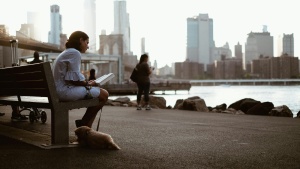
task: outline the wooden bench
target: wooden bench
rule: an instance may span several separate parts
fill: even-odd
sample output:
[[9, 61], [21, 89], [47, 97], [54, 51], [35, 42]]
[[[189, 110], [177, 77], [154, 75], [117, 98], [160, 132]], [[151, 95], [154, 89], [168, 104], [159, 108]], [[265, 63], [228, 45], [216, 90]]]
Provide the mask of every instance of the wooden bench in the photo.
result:
[[93, 106], [100, 104], [98, 98], [87, 100], [81, 100], [68, 102], [64, 102], [60, 101], [57, 94], [53, 76], [50, 63], [46, 62], [44, 63], [34, 64], [22, 66], [14, 67], [0, 68], [0, 104], [7, 105], [12, 105], [26, 107], [30, 107], [50, 109], [51, 111], [51, 145], [48, 146], [70, 146], [69, 137], [69, 110]]

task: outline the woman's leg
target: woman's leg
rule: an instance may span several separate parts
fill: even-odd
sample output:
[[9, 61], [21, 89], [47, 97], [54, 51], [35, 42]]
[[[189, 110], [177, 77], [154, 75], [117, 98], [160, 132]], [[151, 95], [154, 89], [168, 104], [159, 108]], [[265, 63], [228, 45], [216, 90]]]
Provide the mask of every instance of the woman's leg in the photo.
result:
[[141, 97], [143, 90], [143, 89], [141, 84], [137, 84], [138, 88], [137, 97], [137, 104], [140, 105]]
[[99, 100], [100, 104], [98, 106], [88, 107], [85, 114], [84, 115], [82, 119], [81, 124], [82, 126], [86, 126], [91, 127], [99, 110], [101, 110], [103, 106], [104, 106], [108, 99], [109, 93], [104, 89], [100, 88], [100, 94], [98, 98], [99, 98]]
[[150, 83], [146, 83], [148, 84], [144, 84], [144, 100], [146, 105], [150, 104], [149, 103], [149, 97], [150, 87]]

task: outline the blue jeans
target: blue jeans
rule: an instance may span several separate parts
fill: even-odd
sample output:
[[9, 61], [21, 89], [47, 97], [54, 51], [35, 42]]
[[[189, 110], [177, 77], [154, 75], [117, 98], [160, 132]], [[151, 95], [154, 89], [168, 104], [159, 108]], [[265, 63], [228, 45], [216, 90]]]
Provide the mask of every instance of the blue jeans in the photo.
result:
[[149, 96], [150, 86], [150, 82], [146, 83], [139, 83], [137, 84], [138, 88], [137, 98], [137, 102], [138, 104], [140, 103], [142, 94], [144, 93], [144, 100], [146, 104], [149, 102]]

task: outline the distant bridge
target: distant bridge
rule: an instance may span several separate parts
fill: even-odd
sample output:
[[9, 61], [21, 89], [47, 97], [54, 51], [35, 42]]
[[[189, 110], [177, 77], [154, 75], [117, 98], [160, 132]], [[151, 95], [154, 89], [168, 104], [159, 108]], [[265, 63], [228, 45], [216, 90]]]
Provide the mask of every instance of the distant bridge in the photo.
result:
[[0, 46], [6, 46], [10, 47], [11, 45], [10, 41], [13, 40], [18, 40], [18, 48], [24, 49], [37, 51], [42, 52], [50, 52], [59, 53], [63, 51], [58, 45], [47, 43], [42, 42], [38, 41], [28, 38], [24, 38], [12, 36], [8, 36], [3, 34], [0, 34]]
[[214, 80], [190, 80], [191, 85], [196, 86], [207, 86], [226, 85], [300, 85], [300, 79], [218, 79]]

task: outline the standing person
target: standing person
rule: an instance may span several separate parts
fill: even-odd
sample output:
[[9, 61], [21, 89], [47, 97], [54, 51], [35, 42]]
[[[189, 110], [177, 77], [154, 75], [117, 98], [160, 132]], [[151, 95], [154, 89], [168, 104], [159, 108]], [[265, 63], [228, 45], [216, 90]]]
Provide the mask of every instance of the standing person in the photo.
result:
[[95, 69], [91, 69], [90, 71], [89, 80], [88, 78], [89, 82], [91, 80], [96, 80], [95, 73]]
[[65, 101], [72, 101], [77, 100], [84, 99], [87, 93], [88, 87], [92, 96], [99, 99], [99, 105], [91, 107], [88, 107], [82, 119], [75, 121], [76, 127], [85, 126], [91, 127], [99, 110], [101, 110], [104, 105], [108, 99], [109, 93], [105, 89], [98, 87], [94, 80], [86, 81], [84, 76], [81, 72], [81, 53], [85, 53], [88, 48], [89, 38], [87, 34], [81, 31], [74, 31], [70, 36], [68, 40], [65, 45], [66, 49], [58, 56], [54, 62], [52, 69], [55, 83], [58, 95], [60, 100]]
[[34, 56], [34, 60], [30, 62], [30, 64], [39, 63], [44, 62], [38, 58], [40, 57], [38, 52], [36, 50], [33, 55]]
[[149, 104], [149, 100], [150, 84], [150, 77], [149, 77], [152, 72], [152, 70], [147, 63], [149, 58], [147, 54], [142, 54], [140, 58], [139, 62], [136, 67], [138, 71], [138, 77], [137, 84], [138, 88], [137, 99], [137, 103], [138, 105], [137, 110], [141, 110], [142, 109], [141, 104], [141, 97], [144, 92], [144, 101], [146, 106], [146, 110], [151, 110], [151, 108]]

